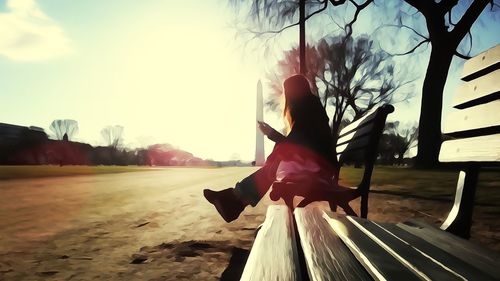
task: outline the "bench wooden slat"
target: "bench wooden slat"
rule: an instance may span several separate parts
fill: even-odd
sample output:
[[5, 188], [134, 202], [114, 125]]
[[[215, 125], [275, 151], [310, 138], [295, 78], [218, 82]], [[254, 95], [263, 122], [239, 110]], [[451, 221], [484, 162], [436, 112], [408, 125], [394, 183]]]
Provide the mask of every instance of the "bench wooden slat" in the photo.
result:
[[460, 259], [495, 278], [500, 277], [500, 255], [494, 252], [479, 246], [473, 244], [466, 240], [419, 221], [412, 220], [404, 223], [398, 223], [397, 226], [412, 234], [421, 238], [452, 255]]
[[338, 236], [331, 228], [319, 209], [314, 208], [297, 208], [294, 212], [303, 252], [310, 280], [314, 281], [325, 280], [372, 280], [370, 276], [361, 265], [354, 257]]
[[453, 103], [453, 107], [458, 108], [464, 108], [472, 106], [481, 103], [492, 100], [497, 99], [500, 92], [500, 68], [486, 75], [460, 85], [454, 97]]
[[418, 275], [422, 276], [423, 279], [440, 280], [463, 280], [464, 277], [432, 259], [428, 256], [426, 256], [416, 248], [394, 235], [377, 224], [368, 220], [355, 217], [348, 217], [357, 222], [362, 227], [371, 233], [382, 243], [393, 250], [396, 254], [396, 258], [406, 265]]
[[363, 126], [365, 126], [372, 122], [375, 118], [377, 114], [377, 112], [376, 112], [378, 108], [374, 108], [376, 109], [372, 109], [366, 113], [365, 114], [364, 116], [357, 120], [351, 123], [342, 129], [339, 134], [339, 138], [341, 138], [355, 130], [359, 129]]
[[485, 74], [500, 67], [500, 45], [498, 45], [466, 61], [464, 65], [461, 79], [465, 81], [469, 81]]
[[332, 228], [347, 246], [358, 260], [365, 268], [375, 280], [403, 280], [407, 281], [414, 280], [422, 280], [416, 275], [377, 243], [350, 220], [346, 217], [325, 212], [325, 217]]
[[337, 146], [337, 154], [339, 154], [350, 151], [361, 149], [365, 147], [369, 144], [371, 139], [370, 135], [366, 135], [363, 137], [355, 139], [348, 143], [341, 145]]
[[443, 129], [444, 134], [451, 134], [475, 130], [473, 133], [476, 136], [488, 133], [500, 133], [500, 100], [496, 100], [491, 102], [460, 110], [456, 110], [449, 114]]
[[374, 126], [374, 124], [372, 121], [371, 123], [366, 125], [361, 128], [346, 135], [342, 137], [337, 140], [337, 146], [345, 144], [347, 142], [349, 142], [365, 136], [370, 133]]
[[241, 280], [253, 280], [257, 281], [266, 280], [300, 280], [300, 267], [298, 257], [296, 240], [292, 214], [286, 206], [280, 205], [273, 205], [268, 208], [265, 221], [262, 227], [259, 231], [253, 245], [241, 278]]
[[483, 272], [460, 259], [432, 244], [406, 231], [394, 224], [384, 223], [376, 223], [377, 225], [416, 249], [430, 257], [438, 263], [440, 263], [444, 265], [452, 271], [462, 276], [468, 280], [483, 280], [485, 281], [494, 280], [493, 277]]
[[439, 158], [439, 162], [493, 162], [491, 163], [500, 161], [500, 134], [499, 134], [467, 138], [447, 141], [443, 142], [441, 148]]
[[394, 111], [394, 106], [386, 104], [380, 107], [369, 110], [364, 116], [345, 127], [340, 133], [336, 148], [337, 158], [341, 164], [342, 163], [352, 161], [358, 161], [365, 164], [365, 173], [362, 180], [369, 183], [371, 174], [373, 167], [373, 161], [376, 159], [377, 147], [378, 142], [383, 130], [387, 115]]

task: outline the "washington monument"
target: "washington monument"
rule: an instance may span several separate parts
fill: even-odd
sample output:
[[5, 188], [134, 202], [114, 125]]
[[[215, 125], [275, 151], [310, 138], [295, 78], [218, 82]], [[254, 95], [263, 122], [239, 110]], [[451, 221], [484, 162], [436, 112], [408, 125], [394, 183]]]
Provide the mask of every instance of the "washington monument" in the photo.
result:
[[[256, 145], [255, 164], [256, 166], [260, 166], [264, 165], [265, 161], [264, 142], [264, 137], [263, 133], [259, 130], [258, 126], [256, 126]], [[257, 84], [257, 88], [256, 111], [256, 120], [260, 121], [264, 121], [263, 118], [263, 101], [262, 84], [260, 80], [259, 80]]]

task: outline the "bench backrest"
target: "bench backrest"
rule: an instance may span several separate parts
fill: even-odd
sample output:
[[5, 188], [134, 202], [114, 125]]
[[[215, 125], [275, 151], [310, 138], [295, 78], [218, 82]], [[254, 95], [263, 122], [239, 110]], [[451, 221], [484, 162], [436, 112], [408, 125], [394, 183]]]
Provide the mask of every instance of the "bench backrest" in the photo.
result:
[[443, 128], [443, 133], [453, 138], [442, 143], [439, 158], [440, 162], [462, 163], [468, 166], [497, 166], [500, 162], [500, 44], [492, 48], [465, 62], [461, 79], [466, 82], [459, 87], [453, 101], [453, 107], [457, 109], [449, 114]]
[[453, 163], [461, 168], [457, 185], [454, 204], [448, 216], [441, 226], [442, 229], [455, 234], [464, 238], [469, 238], [472, 220], [475, 193], [480, 166], [499, 166], [500, 162], [500, 45], [497, 46], [467, 61], [464, 65], [462, 80], [467, 81], [459, 87], [453, 101], [453, 107], [457, 109], [448, 115], [443, 130], [444, 134], [450, 136], [450, 140], [444, 141], [441, 146], [439, 158], [441, 162]]
[[348, 125], [340, 131], [336, 148], [337, 158], [340, 165], [349, 162], [362, 163], [365, 169], [361, 183], [358, 187], [364, 191], [368, 191], [369, 186], [374, 163], [377, 157], [378, 151], [378, 142], [383, 132], [387, 115], [394, 111], [394, 106], [386, 104], [377, 108], [373, 109], [368, 112], [361, 118]]

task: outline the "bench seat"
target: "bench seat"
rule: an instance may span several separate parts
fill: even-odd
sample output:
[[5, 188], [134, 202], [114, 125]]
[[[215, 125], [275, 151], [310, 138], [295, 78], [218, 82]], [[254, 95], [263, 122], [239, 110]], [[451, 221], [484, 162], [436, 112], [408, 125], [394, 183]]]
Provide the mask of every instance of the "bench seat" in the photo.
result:
[[257, 236], [241, 280], [396, 280], [500, 280], [500, 254], [473, 244], [466, 240], [421, 222], [411, 221], [396, 224], [380, 223], [352, 216], [347, 216], [314, 208], [296, 208], [293, 215], [285, 205], [271, 205], [268, 209], [266, 220]]
[[241, 280], [253, 280], [258, 281], [265, 280], [288, 281], [302, 280], [299, 262], [294, 221], [290, 210], [285, 206], [276, 205], [268, 208], [265, 221], [258, 232], [244, 270], [242, 274]]

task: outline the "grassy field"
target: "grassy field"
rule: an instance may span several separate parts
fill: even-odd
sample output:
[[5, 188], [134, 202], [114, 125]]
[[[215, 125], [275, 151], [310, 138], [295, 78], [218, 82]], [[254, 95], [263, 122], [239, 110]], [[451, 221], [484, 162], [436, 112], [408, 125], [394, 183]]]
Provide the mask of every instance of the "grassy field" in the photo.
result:
[[[372, 178], [372, 191], [382, 193], [409, 196], [420, 198], [451, 201], [454, 197], [458, 175], [458, 171], [446, 170], [426, 171], [404, 168], [381, 166], [376, 166]], [[158, 170], [157, 168], [134, 166], [65, 166], [61, 167], [57, 166], [0, 166], [0, 180], [63, 176], [89, 175], [146, 171]], [[476, 197], [476, 202], [481, 205], [490, 206], [500, 206], [500, 170], [488, 170], [480, 172], [479, 182]], [[351, 167], [343, 167], [341, 171], [341, 181], [344, 185], [353, 186], [358, 184], [364, 170]]]
[[[389, 194], [411, 196], [419, 198], [441, 200], [453, 200], [455, 194], [459, 171], [447, 170], [425, 171], [408, 168], [404, 168], [380, 166], [375, 166], [372, 178], [371, 191]], [[478, 186], [476, 190], [476, 203], [482, 205], [500, 207], [500, 170], [485, 170], [480, 172]], [[362, 176], [363, 170], [350, 167], [343, 167], [341, 170], [341, 183], [350, 186], [354, 186], [358, 184]]]

